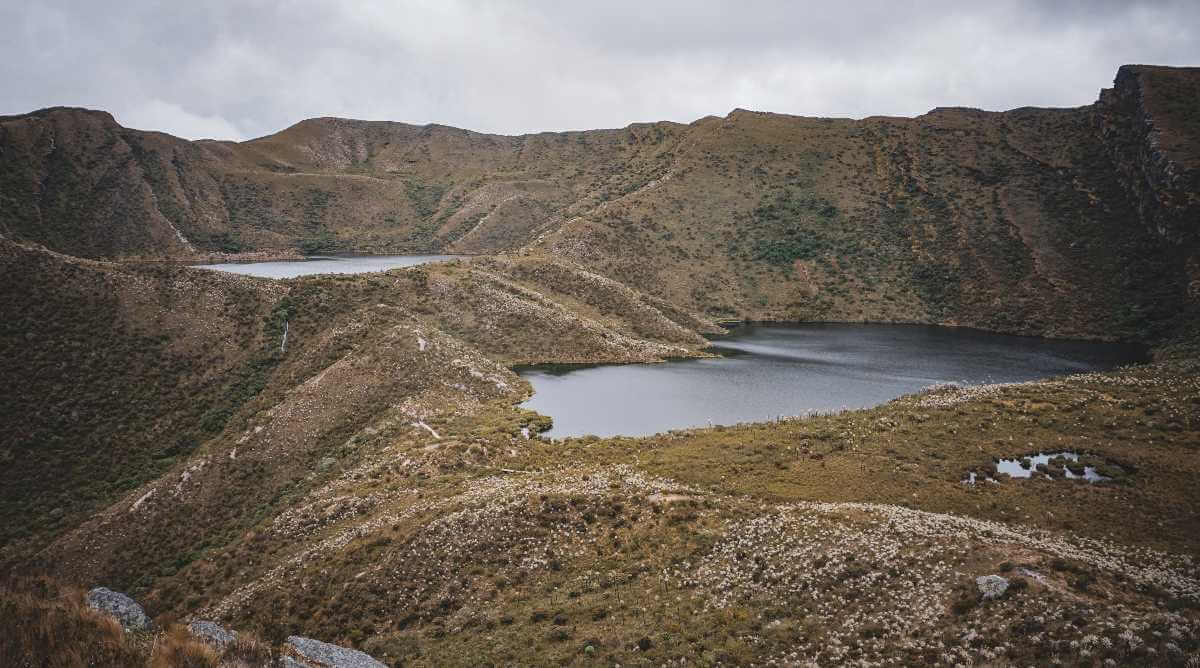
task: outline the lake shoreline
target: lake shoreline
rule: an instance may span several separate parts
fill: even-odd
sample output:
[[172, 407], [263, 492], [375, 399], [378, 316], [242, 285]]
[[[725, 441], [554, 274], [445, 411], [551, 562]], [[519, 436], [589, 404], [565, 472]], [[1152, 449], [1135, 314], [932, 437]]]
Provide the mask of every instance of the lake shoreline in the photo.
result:
[[[421, 253], [405, 253], [341, 251], [309, 255], [301, 254], [299, 250], [275, 249], [269, 250], [234, 253], [200, 253], [190, 256], [157, 257], [139, 256], [124, 256], [101, 260], [118, 263], [163, 265], [168, 266], [190, 266], [214, 264], [250, 264], [260, 262], [306, 261], [315, 258], [355, 258], [439, 255], [435, 252]], [[454, 256], [464, 258], [480, 257], [487, 254], [464, 252], [457, 252]]]
[[[1051, 333], [1029, 333], [1024, 330], [1002, 329], [993, 329], [970, 325], [943, 322], [907, 320], [791, 320], [720, 319], [715, 321], [717, 325], [727, 330], [743, 326], [774, 325], [875, 325], [932, 327], [1041, 340], [1084, 343], [1107, 343], [1125, 345], [1141, 345], [1152, 351], [1157, 342], [1144, 339], [1123, 339], [1115, 337], [1098, 336], [1062, 336]], [[714, 334], [705, 338], [721, 337], [729, 334]]]
[[589, 435], [641, 437], [673, 430], [758, 422], [781, 416], [797, 416], [873, 407], [932, 386], [946, 384], [973, 386], [1037, 381], [1060, 376], [1104, 370], [1151, 361], [1145, 345], [1051, 339], [1000, 334], [973, 329], [918, 325], [839, 323], [763, 323], [735, 328], [729, 335], [713, 338], [706, 357], [682, 357], [672, 364], [604, 363], [511, 365], [535, 392], [521, 407], [550, 416], [556, 425], [544, 435], [554, 438]]
[[394, 269], [439, 262], [457, 261], [466, 257], [458, 255], [314, 255], [296, 259], [247, 262], [228, 262], [186, 265], [192, 268], [280, 280], [323, 274], [353, 275], [385, 272]]

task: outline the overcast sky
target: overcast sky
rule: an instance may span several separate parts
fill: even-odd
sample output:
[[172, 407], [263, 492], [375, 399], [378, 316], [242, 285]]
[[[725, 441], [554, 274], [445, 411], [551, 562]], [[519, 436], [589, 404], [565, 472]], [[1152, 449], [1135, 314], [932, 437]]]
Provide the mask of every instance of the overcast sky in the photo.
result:
[[110, 110], [123, 125], [195, 138], [245, 139], [272, 133], [306, 117], [331, 116], [442, 124], [500, 133], [619, 127], [638, 121], [671, 120], [686, 122], [738, 108], [820, 116], [917, 115], [937, 106], [963, 105], [998, 110], [1022, 106], [1076, 106], [1091, 103], [1124, 62], [1200, 66], [1200, 2], [969, 2], [803, 2], [602, 0], [592, 2], [360, 1], [259, 0], [239, 2], [0, 0], [0, 114], [15, 114], [58, 104]]

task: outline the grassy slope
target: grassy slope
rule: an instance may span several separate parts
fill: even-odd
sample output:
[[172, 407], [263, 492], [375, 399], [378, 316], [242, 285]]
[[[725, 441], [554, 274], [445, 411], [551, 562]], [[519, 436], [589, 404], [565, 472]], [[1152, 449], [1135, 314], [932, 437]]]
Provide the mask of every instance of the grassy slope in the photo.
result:
[[[130, 590], [161, 618], [214, 617], [275, 642], [294, 632], [363, 648], [384, 659], [426, 664], [587, 662], [658, 663], [672, 658], [743, 663], [796, 653], [829, 663], [890, 657], [932, 662], [945, 653], [1037, 663], [1055, 654], [1080, 662], [1085, 656], [1055, 644], [1095, 634], [1093, 656], [1128, 661], [1195, 649], [1200, 636], [1195, 615], [1200, 575], [1184, 556], [1197, 551], [1196, 446], [1200, 441], [1194, 339], [1177, 342], [1173, 357], [1147, 369], [1003, 388], [974, 395], [933, 394], [903, 399], [875, 409], [777, 424], [701, 430], [640, 439], [573, 440], [551, 444], [522, 438], [519, 430], [540, 420], [513, 407], [528, 390], [487, 356], [512, 362], [539, 348], [560, 357], [652, 355], [664, 345], [689, 345], [690, 335], [635, 340], [637, 332], [675, 332], [659, 314], [630, 318], [632, 292], [579, 276], [562, 280], [571, 267], [534, 258], [489, 259], [406, 269], [373, 276], [317, 277], [288, 282], [291, 343], [267, 387], [196, 454], [63, 536], [24, 568]], [[958, 482], [968, 469], [986, 468], [992, 456], [1009, 456], [1049, 447], [1086, 448], [1137, 470], [1120, 484], [1092, 486], [1061, 481], [1010, 481], [972, 488]], [[973, 577], [1020, 566], [1037, 575], [1019, 575], [1029, 587], [997, 603], [975, 605]], [[611, 346], [617, 335], [644, 343]], [[1132, 628], [1136, 647], [1117, 637]], [[960, 641], [973, 628], [983, 640]]]
[[0, 634], [0, 661], [9, 666], [50, 665], [68, 667], [145, 665], [149, 643], [133, 634], [123, 634], [120, 623], [114, 619], [87, 607], [84, 591], [65, 586], [45, 578], [8, 582], [0, 590], [0, 619], [5, 620], [5, 633]]
[[[78, 259], [6, 243], [6, 268], [27, 280], [9, 296], [23, 307], [4, 332], [6, 377], [28, 379], [8, 386], [4, 402], [12, 428], [4, 437], [6, 533], [2, 556], [22, 562], [56, 536], [124, 495], [128, 500], [91, 519], [82, 541], [67, 540], [69, 558], [55, 565], [131, 586], [174, 572], [210, 545], [220, 545], [289, 503], [316, 480], [335, 474], [324, 460], [356, 449], [344, 441], [369, 424], [400, 420], [406, 429], [419, 420], [439, 431], [443, 421], [490, 412], [493, 399], [504, 409], [493, 418], [480, 417], [480, 429], [515, 434], [538, 419], [510, 409], [529, 390], [510, 372], [481, 354], [480, 349], [503, 361], [653, 361], [668, 356], [693, 355], [705, 342], [692, 328], [714, 326], [650, 304], [654, 300], [565, 264], [537, 259], [491, 259], [412, 268], [380, 275], [315, 277], [282, 283], [190, 269], [132, 268]], [[172, 512], [128, 527], [134, 500], [143, 514], [165, 502]], [[170, 507], [187, 483], [203, 488], [193, 505]], [[212, 450], [231, 444], [241, 453], [210, 467]], [[280, 348], [286, 323], [287, 349]]]
[[1138, 219], [1100, 143], [1092, 135], [1092, 110], [1018, 110], [1001, 114], [944, 109], [916, 119], [818, 120], [741, 112], [696, 124], [696, 141], [677, 154], [670, 179], [572, 220], [540, 244], [554, 253], [573, 256], [635, 286], [715, 316], [781, 319], [934, 321], [1005, 330], [1073, 335], [1136, 336], [1173, 315], [1182, 297], [1181, 268], [1169, 245], [1130, 221]]
[[163, 473], [224, 427], [224, 419], [257, 390], [263, 336], [270, 336], [270, 311], [282, 294], [277, 286], [228, 275], [162, 268], [140, 269], [79, 259], [0, 241], [0, 270], [8, 279], [0, 283], [0, 300], [6, 307], [0, 324], [0, 405], [6, 427], [0, 435], [1, 546], [24, 536], [67, 528], [136, 486]]
[[58, 668], [128, 668], [134, 666], [147, 666], [151, 668], [201, 668], [267, 666], [278, 656], [274, 649], [248, 634], [241, 634], [224, 648], [219, 649], [193, 636], [181, 624], [151, 631], [126, 632], [116, 619], [88, 607], [84, 590], [43, 577], [15, 580], [0, 588], [0, 619], [6, 620], [5, 633], [0, 636], [0, 662], [7, 666], [54, 666]]
[[[653, 663], [680, 658], [702, 662], [747, 663], [795, 653], [828, 663], [889, 657], [944, 662], [943, 654], [1037, 664], [1055, 655], [1073, 664], [1088, 659], [1065, 644], [1093, 634], [1091, 657], [1165, 663], [1171, 642], [1186, 653], [1200, 647], [1200, 574], [1188, 556], [1197, 553], [1197, 368], [1190, 360], [1167, 362], [1140, 370], [1019, 386], [971, 397], [937, 394], [908, 398], [874, 409], [780, 424], [702, 430], [642, 439], [578, 440], [545, 445], [519, 438], [506, 400], [430, 421], [441, 438], [399, 420], [373, 423], [342, 443], [335, 475], [322, 476], [226, 545], [212, 545], [174, 575], [161, 574], [142, 595], [154, 613], [217, 618], [275, 641], [296, 632], [361, 647], [382, 658], [429, 664], [592, 662]], [[967, 487], [958, 482], [969, 468], [985, 467], [991, 459], [1048, 447], [1073, 447], [1098, 452], [1137, 470], [1119, 485], [1036, 480]], [[999, 571], [1029, 586], [997, 603], [976, 604], [973, 577]], [[136, 522], [159, 523], [154, 514], [180, 512], [152, 505]], [[229, 443], [210, 453], [212, 463], [224, 462], [233, 446]], [[194, 515], [188, 496], [172, 501]], [[1117, 637], [1129, 630], [1136, 636], [1133, 646]], [[960, 640], [973, 629], [980, 642]]]

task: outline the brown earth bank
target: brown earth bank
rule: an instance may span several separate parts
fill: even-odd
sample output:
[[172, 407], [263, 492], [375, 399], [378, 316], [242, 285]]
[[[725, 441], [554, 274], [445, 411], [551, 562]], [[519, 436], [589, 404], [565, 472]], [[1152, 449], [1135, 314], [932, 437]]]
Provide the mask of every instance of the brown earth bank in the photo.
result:
[[188, 258], [221, 253], [370, 252], [549, 253], [710, 318], [932, 322], [1022, 333], [1110, 339], [1138, 338], [1168, 330], [1175, 315], [1200, 292], [1198, 255], [1197, 68], [1125, 66], [1094, 105], [1072, 109], [1021, 108], [999, 113], [945, 107], [916, 118], [819, 119], [736, 110], [723, 118], [707, 117], [690, 124], [637, 124], [619, 129], [500, 137], [440, 126], [325, 118], [305, 120], [277, 134], [245, 142], [190, 141], [121, 127], [106, 112], [56, 108], [0, 119], [0, 234], [78, 256], [98, 258]]

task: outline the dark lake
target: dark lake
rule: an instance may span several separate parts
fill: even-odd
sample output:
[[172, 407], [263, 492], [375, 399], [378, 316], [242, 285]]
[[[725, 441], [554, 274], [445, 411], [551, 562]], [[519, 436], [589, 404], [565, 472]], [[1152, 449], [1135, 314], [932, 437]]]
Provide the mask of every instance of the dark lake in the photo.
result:
[[873, 406], [937, 383], [976, 384], [1023, 381], [1070, 373], [1104, 370], [1147, 359], [1143, 346], [1054, 340], [992, 334], [973, 330], [927, 326], [835, 324], [744, 325], [713, 341], [719, 359], [690, 359], [657, 364], [606, 365], [579, 367], [528, 367], [517, 369], [536, 392], [523, 406], [553, 418], [552, 437], [580, 436], [647, 435], [680, 428], [762, 421], [778, 417]]
[[460, 257], [452, 255], [364, 255], [358, 256], [348, 255], [346, 256], [314, 256], [299, 260], [293, 260], [193, 265], [194, 267], [269, 278], [290, 278], [307, 275], [336, 273], [341, 274], [350, 274], [385, 271], [396, 268], [449, 260]]

